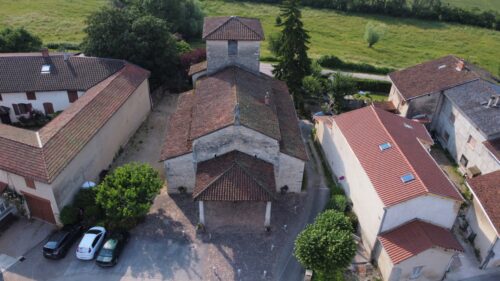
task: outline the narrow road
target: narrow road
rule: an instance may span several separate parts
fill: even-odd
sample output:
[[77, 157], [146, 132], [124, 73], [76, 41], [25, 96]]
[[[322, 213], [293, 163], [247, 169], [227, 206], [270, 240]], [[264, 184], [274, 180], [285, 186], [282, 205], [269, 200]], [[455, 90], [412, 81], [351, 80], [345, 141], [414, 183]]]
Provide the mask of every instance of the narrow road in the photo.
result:
[[[302, 120], [300, 123], [301, 131], [306, 144], [307, 153], [310, 159], [306, 165], [307, 181], [308, 181], [307, 190], [308, 195], [305, 209], [306, 211], [301, 218], [304, 221], [302, 229], [308, 224], [313, 222], [317, 215], [324, 210], [330, 196], [330, 191], [326, 186], [322, 167], [316, 152], [309, 136], [313, 125], [308, 121]], [[277, 279], [281, 281], [299, 281], [303, 280], [305, 270], [293, 256], [293, 243], [284, 251], [286, 258], [283, 265], [280, 265], [282, 268], [281, 272]]]
[[[356, 78], [362, 79], [366, 79], [382, 81], [390, 82], [390, 80], [387, 75], [379, 75], [375, 74], [361, 73], [342, 71], [328, 69], [324, 68], [322, 71], [322, 74], [325, 75], [337, 72], [348, 75], [350, 75]], [[260, 71], [265, 74], [271, 76], [273, 76], [272, 71], [273, 67], [271, 63], [267, 63], [261, 62], [260, 65]]]

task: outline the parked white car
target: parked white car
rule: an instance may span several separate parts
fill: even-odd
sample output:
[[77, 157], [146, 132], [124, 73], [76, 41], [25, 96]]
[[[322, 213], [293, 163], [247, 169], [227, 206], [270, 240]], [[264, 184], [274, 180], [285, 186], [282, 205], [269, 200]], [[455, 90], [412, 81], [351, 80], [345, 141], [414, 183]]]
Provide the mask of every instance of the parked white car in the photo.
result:
[[76, 253], [76, 258], [83, 260], [92, 260], [95, 256], [102, 244], [105, 238], [106, 232], [104, 227], [97, 226], [89, 229], [84, 235], [77, 248]]

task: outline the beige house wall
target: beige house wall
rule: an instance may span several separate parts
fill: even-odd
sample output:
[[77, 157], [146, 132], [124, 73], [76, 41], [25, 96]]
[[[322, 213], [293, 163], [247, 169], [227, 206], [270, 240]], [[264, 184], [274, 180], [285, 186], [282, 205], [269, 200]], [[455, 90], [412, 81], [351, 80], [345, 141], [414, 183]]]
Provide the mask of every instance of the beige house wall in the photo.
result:
[[282, 186], [288, 186], [288, 192], [301, 192], [303, 177], [305, 162], [297, 158], [292, 157], [283, 153], [280, 153], [279, 162], [279, 171], [277, 176], [276, 187], [278, 192]]
[[[414, 280], [432, 280], [430, 281], [441, 280], [450, 264], [452, 257], [457, 253], [454, 251], [446, 250], [438, 248], [432, 248], [422, 252], [417, 255], [403, 261], [398, 264], [394, 265], [390, 259], [386, 251], [382, 248], [381, 252], [378, 259], [378, 265], [385, 281]], [[416, 279], [412, 279], [412, 275], [413, 269], [418, 266], [423, 266], [420, 277]]]
[[234, 65], [242, 66], [256, 73], [259, 73], [260, 63], [259, 56], [260, 58], [260, 41], [237, 41], [238, 47], [237, 55], [228, 56], [228, 40], [206, 40], [207, 60], [207, 73], [210, 74], [227, 66]]
[[[474, 242], [474, 247], [479, 250], [480, 254], [481, 263], [483, 263], [487, 256], [490, 250], [494, 245], [494, 243], [500, 244], [497, 241], [498, 235], [495, 229], [491, 224], [486, 214], [485, 214], [476, 197], [474, 197], [473, 202], [469, 209], [467, 213], [466, 218], [472, 230], [476, 235]], [[500, 248], [498, 245], [495, 250], [496, 250], [495, 255], [488, 264], [488, 268], [500, 264]]]
[[14, 174], [0, 171], [0, 179], [7, 178], [6, 182], [13, 186], [18, 192], [22, 191], [49, 200], [57, 221], [59, 224], [59, 212], [62, 207], [70, 203], [74, 195], [85, 181], [96, 181], [101, 171], [108, 168], [119, 149], [127, 143], [129, 139], [147, 117], [151, 109], [151, 105], [148, 80], [145, 80], [121, 107], [74, 158], [67, 165], [51, 184], [47, 184], [39, 182], [35, 182], [36, 190], [26, 187], [24, 178]]
[[399, 91], [393, 83], [392, 85], [388, 100], [392, 102], [398, 111], [400, 116], [405, 117], [408, 110], [408, 104], [403, 98]]
[[384, 216], [385, 209], [383, 204], [375, 190], [363, 168], [338, 127], [333, 123], [332, 131], [323, 123], [319, 121], [316, 125], [318, 137], [329, 164], [334, 174], [338, 177], [345, 176], [344, 180], [338, 180], [353, 204], [353, 210], [358, 216], [363, 243], [369, 251], [373, 250], [381, 222]]
[[195, 164], [192, 152], [184, 155], [164, 161], [165, 172], [168, 190], [168, 193], [179, 193], [179, 187], [185, 187], [187, 192], [192, 193], [194, 189], [196, 176]]
[[417, 218], [424, 221], [449, 229], [451, 229], [456, 219], [460, 206], [460, 202], [448, 198], [431, 195], [423, 195], [393, 206], [387, 207], [385, 219], [381, 228], [381, 232], [384, 232]]

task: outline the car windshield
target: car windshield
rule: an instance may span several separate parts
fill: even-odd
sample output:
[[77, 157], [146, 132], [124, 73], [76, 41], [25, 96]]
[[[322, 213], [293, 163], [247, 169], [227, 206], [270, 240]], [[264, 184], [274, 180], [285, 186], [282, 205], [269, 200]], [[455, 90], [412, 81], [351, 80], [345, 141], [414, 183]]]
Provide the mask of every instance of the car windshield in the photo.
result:
[[90, 234], [94, 234], [96, 235], [101, 233], [101, 231], [96, 229], [92, 229], [90, 230], [89, 230], [85, 233]]
[[49, 249], [52, 250], [57, 248], [57, 242], [53, 241], [48, 241], [50, 242], [47, 242], [44, 246], [45, 249]]
[[103, 250], [102, 248], [99, 254], [99, 256], [104, 257], [112, 257], [113, 255], [113, 250], [109, 249], [107, 249], [103, 248]]

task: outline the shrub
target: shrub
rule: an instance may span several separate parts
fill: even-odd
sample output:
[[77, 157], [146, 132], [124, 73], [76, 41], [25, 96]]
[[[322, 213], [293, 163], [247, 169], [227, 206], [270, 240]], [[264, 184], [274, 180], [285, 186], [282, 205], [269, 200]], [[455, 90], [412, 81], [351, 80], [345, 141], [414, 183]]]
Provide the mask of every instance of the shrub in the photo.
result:
[[187, 53], [192, 51], [192, 49], [190, 45], [185, 41], [183, 40], [179, 40], [181, 41], [177, 41], [176, 44], [177, 51], [180, 55], [181, 54]]
[[22, 27], [13, 29], [11, 28], [6, 28], [0, 31], [0, 52], [28, 52], [39, 51], [42, 45], [42, 41], [39, 37], [32, 34]]
[[73, 50], [77, 51], [80, 50], [80, 45], [78, 44], [63, 42], [59, 43], [47, 43], [46, 46], [47, 48], [60, 51], [69, 50]]
[[60, 221], [65, 225], [72, 225], [78, 223], [79, 219], [79, 209], [76, 207], [72, 205], [66, 205], [61, 211], [59, 215]]
[[364, 40], [368, 43], [368, 47], [370, 48], [379, 41], [383, 34], [383, 32], [380, 26], [375, 26], [372, 22], [368, 22], [365, 28]]
[[346, 62], [337, 57], [333, 55], [325, 55], [318, 58], [318, 63], [322, 66], [328, 68], [342, 70], [360, 72], [366, 73], [383, 74], [387, 74], [395, 70], [394, 69], [385, 67], [378, 67], [368, 64], [364, 63], [360, 63]]
[[335, 194], [333, 194], [327, 204], [326, 208], [336, 210], [340, 212], [345, 212], [346, 209], [348, 205], [347, 197], [343, 195]]
[[76, 208], [80, 208], [84, 210], [92, 206], [96, 205], [95, 197], [96, 199], [96, 192], [95, 188], [90, 188], [88, 189], [80, 189], [76, 195], [75, 196], [73, 204]]
[[198, 48], [187, 53], [183, 53], [180, 57], [180, 62], [182, 67], [186, 72], [188, 71], [190, 66], [194, 64], [199, 63], [206, 60], [206, 49], [204, 48]]
[[356, 215], [353, 211], [350, 211], [346, 213], [346, 215], [351, 223], [352, 229], [353, 229], [353, 233], [356, 233], [358, 228], [358, 219]]
[[374, 80], [362, 79], [358, 79], [354, 78], [353, 80], [354, 80], [356, 84], [358, 89], [365, 91], [375, 92], [380, 93], [389, 93], [392, 86], [390, 82]]

